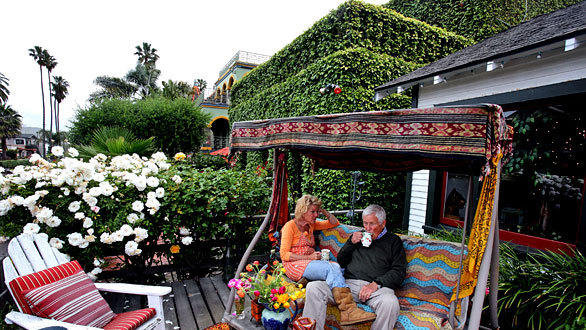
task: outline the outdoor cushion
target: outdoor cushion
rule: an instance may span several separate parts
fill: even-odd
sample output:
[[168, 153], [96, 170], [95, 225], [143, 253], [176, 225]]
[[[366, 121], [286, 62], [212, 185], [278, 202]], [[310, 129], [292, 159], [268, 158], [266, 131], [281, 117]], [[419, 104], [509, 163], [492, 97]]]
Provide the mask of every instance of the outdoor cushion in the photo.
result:
[[9, 282], [9, 284], [11, 291], [14, 296], [15, 300], [25, 314], [33, 314], [33, 312], [27, 301], [25, 300], [23, 292], [51, 283], [69, 276], [82, 270], [82, 268], [77, 261], [72, 261], [41, 271], [16, 278]]
[[318, 245], [320, 249], [329, 249], [331, 253], [330, 254], [330, 260], [337, 261], [337, 256], [339, 251], [350, 237], [354, 231], [360, 231], [360, 228], [353, 226], [341, 224], [337, 226], [329, 229], [319, 231], [318, 237], [319, 243]]
[[105, 326], [104, 329], [111, 330], [131, 330], [135, 329], [141, 325], [154, 316], [155, 316], [156, 312], [154, 308], [146, 308], [139, 310], [117, 314], [112, 321]]
[[33, 289], [23, 291], [24, 296], [31, 307], [35, 315], [42, 317], [79, 325], [98, 327], [103, 327], [113, 319], [115, 315], [98, 291], [94, 284], [83, 270], [79, 270], [78, 272], [56, 281]]

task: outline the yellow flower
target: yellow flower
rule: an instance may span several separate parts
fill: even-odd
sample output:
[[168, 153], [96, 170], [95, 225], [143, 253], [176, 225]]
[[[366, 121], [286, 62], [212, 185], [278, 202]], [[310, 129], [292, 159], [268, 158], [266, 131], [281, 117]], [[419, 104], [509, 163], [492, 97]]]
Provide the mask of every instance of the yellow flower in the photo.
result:
[[185, 159], [186, 157], [185, 153], [179, 152], [175, 154], [174, 158], [176, 161], [180, 161]]
[[172, 245], [170, 248], [170, 252], [173, 254], [179, 253], [180, 249], [180, 246], [178, 245]]
[[304, 288], [301, 290], [304, 294], [306, 291], [306, 289]]
[[276, 303], [272, 306], [276, 309], [278, 309], [280, 306], [280, 304], [278, 303]]
[[285, 302], [283, 305], [283, 307], [287, 308], [291, 307], [290, 306], [289, 302]]
[[301, 288], [299, 289], [303, 288], [303, 285], [302, 284], [298, 284], [298, 288]]

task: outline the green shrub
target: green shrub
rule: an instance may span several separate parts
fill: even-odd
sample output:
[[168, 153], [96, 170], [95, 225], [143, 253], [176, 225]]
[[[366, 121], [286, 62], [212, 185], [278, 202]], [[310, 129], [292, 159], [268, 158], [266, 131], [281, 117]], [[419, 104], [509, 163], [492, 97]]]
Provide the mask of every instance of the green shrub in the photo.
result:
[[89, 144], [93, 133], [96, 129], [107, 126], [115, 126], [127, 128], [139, 139], [154, 138], [156, 148], [170, 155], [183, 151], [189, 152], [197, 151], [205, 136], [204, 129], [209, 121], [209, 115], [205, 114], [191, 100], [183, 99], [170, 100], [160, 97], [154, 97], [141, 100], [131, 100], [109, 99], [94, 103], [85, 108], [78, 108], [70, 130], [71, 142], [77, 144]]
[[[314, 24], [311, 28], [299, 36], [295, 40], [272, 56], [270, 60], [259, 66], [234, 85], [231, 91], [231, 100], [233, 105], [238, 105], [242, 102], [253, 97], [260, 92], [274, 85], [285, 81], [313, 63], [338, 51], [353, 48], [364, 48], [373, 53], [384, 54], [421, 65], [432, 62], [469, 44], [470, 40], [422, 22], [407, 18], [383, 7], [352, 0], [344, 3]], [[360, 68], [361, 63], [350, 62], [346, 64], [351, 70]], [[291, 109], [275, 108], [275, 112], [286, 112]], [[347, 84], [332, 80], [325, 82], [343, 84], [348, 88]], [[349, 78], [356, 77], [350, 73]]]
[[93, 134], [91, 145], [75, 146], [79, 151], [80, 158], [88, 159], [101, 153], [107, 156], [116, 156], [126, 154], [132, 154], [136, 153], [140, 156], [146, 156], [153, 153], [153, 138], [144, 139], [137, 139], [128, 129], [120, 127], [100, 127]]
[[505, 1], [499, 0], [478, 0], [474, 1], [452, 0], [439, 0], [435, 1], [417, 0], [408, 1], [398, 0], [392, 0], [383, 6], [397, 11], [405, 15], [454, 32], [460, 35], [479, 41], [534, 17], [580, 2], [582, 0], [532, 0], [528, 1], [522, 0]]
[[26, 159], [20, 159], [16, 160], [0, 160], [0, 167], [7, 169], [11, 169], [19, 165], [25, 165], [29, 164], [29, 161]]
[[522, 254], [505, 244], [501, 244], [500, 276], [499, 281], [499, 310], [501, 322], [515, 328], [577, 329], [586, 324], [586, 257], [576, 250], [574, 256], [544, 251], [528, 254]]
[[[217, 258], [218, 248], [229, 242], [240, 245], [249, 242], [257, 229], [260, 220], [251, 220], [251, 215], [266, 213], [270, 191], [265, 173], [251, 173], [246, 171], [198, 169], [184, 161], [169, 163], [163, 153], [156, 153], [149, 159], [126, 155], [109, 158], [99, 155], [86, 162], [71, 158], [58, 159], [56, 163], [49, 163], [37, 156], [31, 159], [35, 165], [15, 168], [12, 174], [0, 174], [0, 182], [3, 188], [0, 197], [0, 236], [13, 237], [23, 232], [41, 232], [47, 234], [53, 244], [77, 260], [93, 275], [99, 274], [105, 263], [94, 269], [95, 258], [99, 262], [107, 256], [119, 256], [129, 274], [143, 274], [146, 267], [156, 264], [157, 260], [170, 260], [176, 268], [188, 267], [204, 273], [208, 270], [203, 265]], [[174, 245], [179, 253], [170, 250], [168, 245]]]

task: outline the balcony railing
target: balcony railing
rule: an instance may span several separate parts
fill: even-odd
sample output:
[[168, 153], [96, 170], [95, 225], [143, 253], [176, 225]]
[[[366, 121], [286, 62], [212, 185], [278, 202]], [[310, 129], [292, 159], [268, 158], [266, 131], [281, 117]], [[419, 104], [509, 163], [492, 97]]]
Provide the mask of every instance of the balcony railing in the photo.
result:
[[266, 55], [255, 53], [240, 50], [242, 51], [237, 52], [219, 72], [219, 77], [221, 77], [234, 63], [238, 62], [242, 62], [246, 63], [259, 65], [267, 61], [271, 57]]

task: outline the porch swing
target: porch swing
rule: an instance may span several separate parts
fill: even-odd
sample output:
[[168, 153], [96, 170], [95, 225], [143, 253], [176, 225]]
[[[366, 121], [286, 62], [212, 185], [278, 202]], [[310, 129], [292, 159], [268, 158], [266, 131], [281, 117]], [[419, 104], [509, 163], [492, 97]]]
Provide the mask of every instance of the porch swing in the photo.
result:
[[[320, 168], [385, 172], [427, 169], [456, 170], [480, 175], [483, 185], [467, 247], [465, 243], [467, 228], [464, 222], [461, 244], [449, 246], [450, 251], [458, 249], [451, 257], [457, 257], [453, 277], [453, 286], [448, 289], [445, 307], [445, 322], [441, 327], [479, 329], [487, 281], [490, 273], [490, 286], [489, 301], [492, 328], [498, 328], [497, 305], [499, 262], [498, 209], [499, 184], [502, 161], [511, 151], [512, 128], [507, 126], [500, 106], [487, 104], [474, 106], [457, 106], [324, 115], [239, 122], [232, 125], [230, 152], [231, 157], [242, 151], [257, 151], [274, 149], [274, 180], [270, 207], [263, 221], [244, 254], [235, 273], [235, 277], [242, 272], [252, 251], [268, 225], [270, 238], [288, 220], [287, 197], [287, 187], [284, 150], [296, 151], [309, 158], [315, 167]], [[231, 313], [234, 294], [234, 287], [230, 294], [223, 319], [237, 328], [245, 328]], [[435, 314], [438, 304], [424, 301], [421, 308], [408, 313], [424, 315], [432, 309]], [[414, 245], [437, 244], [428, 239], [421, 239]], [[413, 242], [413, 238], [401, 237], [405, 246]], [[473, 294], [472, 307], [468, 312], [468, 297]]]

